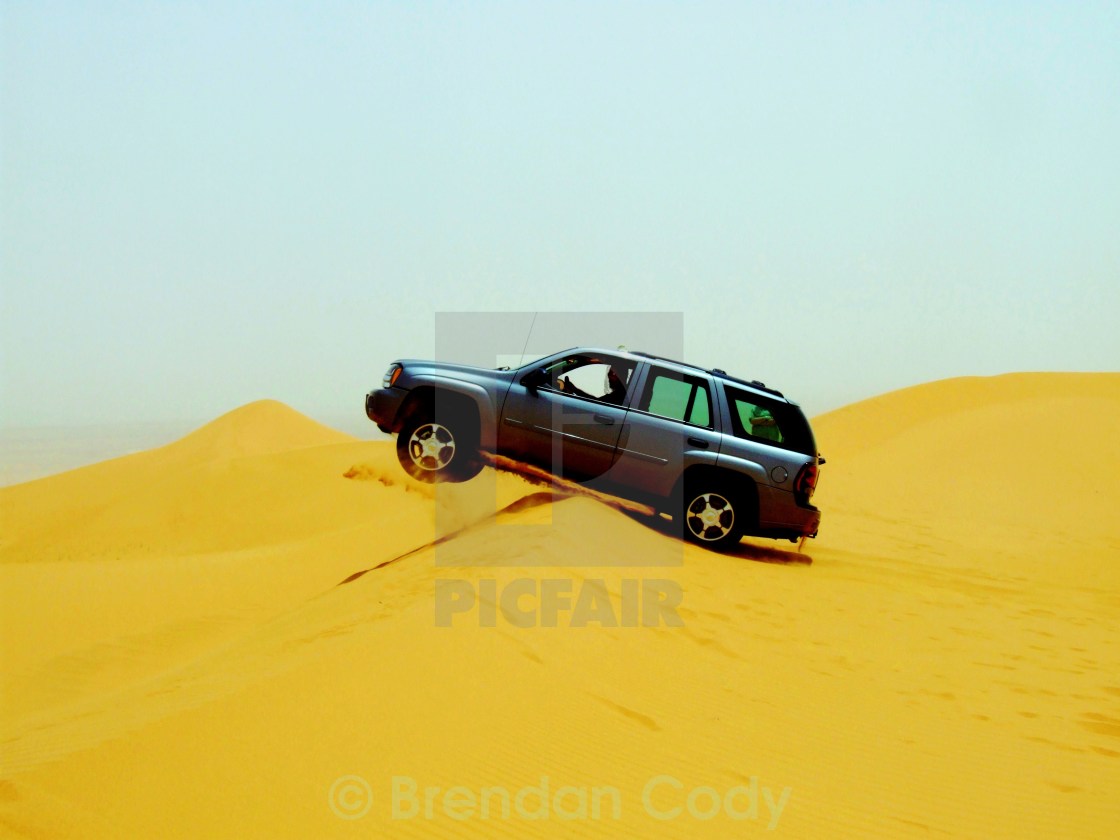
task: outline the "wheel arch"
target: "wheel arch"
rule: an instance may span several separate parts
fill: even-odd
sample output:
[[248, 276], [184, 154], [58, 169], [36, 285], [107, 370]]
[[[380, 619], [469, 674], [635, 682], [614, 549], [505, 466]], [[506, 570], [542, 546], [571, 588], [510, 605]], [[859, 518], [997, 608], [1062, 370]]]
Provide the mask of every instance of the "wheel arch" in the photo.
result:
[[412, 389], [399, 410], [395, 424], [395, 431], [399, 432], [413, 416], [420, 412], [432, 413], [446, 411], [460, 413], [471, 422], [479, 436], [482, 447], [487, 449], [487, 430], [493, 428], [493, 414], [483, 388], [465, 383], [423, 383]]
[[753, 477], [737, 471], [709, 464], [695, 464], [686, 468], [676, 482], [670, 497], [672, 508], [671, 515], [681, 510], [685, 502], [685, 486], [709, 484], [717, 486], [730, 486], [743, 496], [742, 501], [749, 515], [748, 524], [748, 531], [758, 527], [760, 515], [760, 502], [758, 486]]
[[[397, 437], [395, 447], [398, 460], [405, 471], [414, 479], [429, 483], [445, 481], [460, 482], [470, 480], [482, 469], [484, 462], [479, 456], [479, 413], [477, 405], [469, 396], [432, 387], [420, 387], [412, 390], [398, 413]], [[426, 426], [427, 432], [419, 433]]]

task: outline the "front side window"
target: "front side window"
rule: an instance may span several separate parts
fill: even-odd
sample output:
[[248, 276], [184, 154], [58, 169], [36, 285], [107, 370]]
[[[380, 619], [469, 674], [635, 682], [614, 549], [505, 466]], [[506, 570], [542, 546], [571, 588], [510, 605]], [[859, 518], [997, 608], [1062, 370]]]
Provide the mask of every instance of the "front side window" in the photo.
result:
[[707, 383], [700, 378], [677, 373], [659, 368], [653, 368], [638, 409], [649, 413], [698, 426], [711, 428], [711, 400]]
[[578, 354], [556, 361], [547, 368], [547, 379], [544, 387], [574, 396], [596, 400], [610, 404], [621, 405], [625, 402], [628, 387], [634, 371], [634, 364], [608, 355], [590, 355]]

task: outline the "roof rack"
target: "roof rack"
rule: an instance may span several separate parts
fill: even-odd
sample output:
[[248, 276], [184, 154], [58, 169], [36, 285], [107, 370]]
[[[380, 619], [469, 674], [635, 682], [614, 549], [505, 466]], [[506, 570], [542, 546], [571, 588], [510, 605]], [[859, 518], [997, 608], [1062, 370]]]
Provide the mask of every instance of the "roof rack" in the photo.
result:
[[708, 372], [707, 370], [697, 365], [676, 360], [641, 351], [632, 351], [632, 355], [656, 360], [666, 362], [680, 366], [703, 371]]
[[757, 380], [746, 380], [741, 378], [728, 375], [725, 373], [719, 373], [720, 378], [756, 389], [784, 399], [787, 399], [782, 392], [767, 386], [763, 383]]
[[667, 358], [646, 352], [640, 351], [631, 351], [632, 355], [669, 363], [684, 367], [709, 373], [720, 378], [756, 389], [784, 399], [784, 395], [780, 391], [768, 387], [759, 380], [747, 380], [727, 374], [725, 370], [718, 368], [706, 369], [696, 365]]

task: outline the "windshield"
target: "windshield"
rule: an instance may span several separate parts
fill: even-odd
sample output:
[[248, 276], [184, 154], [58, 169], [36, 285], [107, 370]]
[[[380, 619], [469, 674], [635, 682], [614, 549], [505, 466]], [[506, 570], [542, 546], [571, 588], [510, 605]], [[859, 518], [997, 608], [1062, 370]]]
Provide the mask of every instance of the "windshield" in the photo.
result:
[[530, 357], [532, 361], [519, 361], [525, 358], [524, 353], [520, 356], [509, 356], [505, 358], [511, 360], [512, 368], [519, 370], [534, 370], [543, 366], [543, 362], [556, 356], [556, 352], [537, 357]]

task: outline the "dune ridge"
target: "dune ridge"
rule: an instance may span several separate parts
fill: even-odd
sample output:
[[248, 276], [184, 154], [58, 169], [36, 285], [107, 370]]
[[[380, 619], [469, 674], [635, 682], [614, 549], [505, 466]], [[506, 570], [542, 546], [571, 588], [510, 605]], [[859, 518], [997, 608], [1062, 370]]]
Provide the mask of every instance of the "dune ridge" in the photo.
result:
[[246, 404], [223, 415], [164, 448], [162, 452], [165, 457], [195, 462], [289, 451], [293, 449], [342, 443], [354, 442], [354, 437], [317, 422], [278, 401], [266, 399]]
[[[817, 500], [826, 513], [820, 538], [799, 551], [789, 543], [746, 541], [733, 554], [717, 555], [675, 541], [660, 522], [489, 469], [468, 485], [431, 487], [405, 477], [388, 442], [358, 442], [267, 400], [231, 413], [170, 446], [0, 491], [0, 619], [4, 673], [0, 715], [0, 835], [95, 836], [728, 837], [773, 829], [791, 837], [1034, 836], [1112, 837], [1120, 821], [1120, 658], [1119, 530], [1111, 513], [1120, 448], [1113, 418], [1120, 402], [1120, 375], [1031, 374], [934, 382], [840, 409], [813, 421], [826, 463]], [[394, 778], [446, 790], [568, 788], [546, 818], [450, 816], [437, 795], [431, 815], [392, 816]], [[617, 788], [621, 811], [562, 817], [591, 788]], [[689, 813], [687, 795], [696, 788], [736, 796], [709, 819]], [[1077, 434], [1046, 434], [1053, 417], [1076, 418]], [[615, 621], [583, 621], [582, 598]], [[648, 626], [638, 596], [674, 594], [653, 604]], [[536, 609], [528, 627], [517, 622], [525, 607]], [[1073, 478], [1055, 494], [1055, 475]]]

